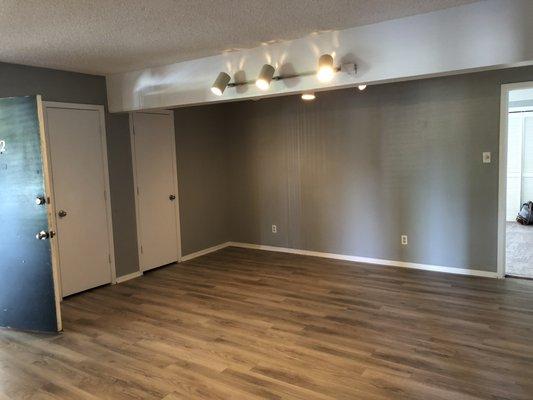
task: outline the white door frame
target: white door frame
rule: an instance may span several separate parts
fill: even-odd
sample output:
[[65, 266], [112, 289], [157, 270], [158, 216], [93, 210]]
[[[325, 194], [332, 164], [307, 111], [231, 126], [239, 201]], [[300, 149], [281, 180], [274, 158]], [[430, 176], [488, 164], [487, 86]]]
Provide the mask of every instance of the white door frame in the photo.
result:
[[[116, 284], [116, 270], [114, 244], [110, 190], [108, 162], [107, 142], [105, 118], [105, 109], [103, 105], [97, 105], [57, 102], [45, 101], [43, 104], [43, 114], [45, 125], [46, 147], [47, 159], [51, 160], [49, 145], [50, 142], [49, 131], [46, 118], [46, 110], [52, 108], [83, 110], [93, 110], [99, 112], [100, 131], [103, 160], [106, 208], [107, 226], [109, 242], [111, 283]], [[51, 190], [50, 212], [52, 213], [51, 220], [52, 224], [51, 229], [57, 232], [57, 218], [53, 180], [53, 175], [50, 169], [50, 180]], [[58, 242], [56, 239], [53, 243], [58, 260], [59, 272], [61, 269], [61, 265]], [[61, 283], [59, 280], [59, 284], [62, 298], [62, 292]]]
[[[51, 198], [52, 186], [52, 173], [50, 159], [50, 155], [45, 125], [44, 110], [44, 105], [41, 96], [37, 96], [37, 109], [40, 133], [41, 149], [43, 164], [44, 186], [46, 199]], [[52, 270], [55, 298], [57, 326], [58, 331], [62, 331], [61, 303], [62, 299], [58, 249], [56, 240], [51, 239], [51, 250]], [[54, 205], [51, 201], [48, 205], [48, 222], [50, 231], [56, 231], [55, 226], [55, 209]]]
[[[139, 266], [139, 270], [142, 274], [144, 270], [141, 249], [141, 241], [142, 235], [141, 228], [139, 223], [140, 219], [140, 207], [138, 199], [138, 187], [137, 168], [135, 144], [135, 138], [133, 116], [135, 113], [156, 114], [169, 115], [171, 119], [173, 128], [175, 128], [174, 121], [174, 114], [172, 110], [152, 110], [148, 111], [129, 112], [130, 137], [132, 160], [134, 188], [134, 194], [136, 215], [137, 225], [136, 223]], [[173, 184], [175, 196], [175, 213], [177, 241], [177, 262], [181, 262], [182, 258], [181, 229], [180, 221], [179, 200], [177, 165], [177, 163], [175, 136], [174, 130], [171, 139], [171, 144]]]
[[500, 122], [499, 164], [498, 217], [498, 241], [497, 264], [497, 272], [499, 278], [504, 278], [506, 271], [506, 208], [507, 186], [507, 153], [508, 131], [508, 119], [509, 97], [509, 92], [513, 90], [529, 89], [533, 89], [533, 81], [521, 82], [501, 85]]

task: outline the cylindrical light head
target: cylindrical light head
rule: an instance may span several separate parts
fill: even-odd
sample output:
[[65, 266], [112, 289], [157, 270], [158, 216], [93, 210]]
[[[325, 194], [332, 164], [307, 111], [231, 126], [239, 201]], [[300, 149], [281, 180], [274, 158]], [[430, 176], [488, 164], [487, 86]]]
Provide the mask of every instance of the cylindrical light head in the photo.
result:
[[365, 90], [367, 86], [366, 84], [360, 84], [362, 85], [358, 85], [358, 89], [361, 91]]
[[316, 97], [314, 93], [312, 92], [306, 92], [301, 95], [302, 100], [306, 101], [310, 101], [315, 99]]
[[211, 92], [217, 96], [221, 96], [226, 88], [231, 79], [230, 75], [224, 72], [220, 72], [216, 79], [211, 88]]
[[324, 54], [319, 58], [318, 65], [317, 78], [322, 82], [329, 82], [333, 78], [334, 72], [333, 61], [333, 57], [328, 54]]
[[269, 89], [270, 84], [275, 72], [275, 68], [269, 64], [265, 64], [262, 68], [256, 81], [256, 85], [259, 89], [264, 91]]

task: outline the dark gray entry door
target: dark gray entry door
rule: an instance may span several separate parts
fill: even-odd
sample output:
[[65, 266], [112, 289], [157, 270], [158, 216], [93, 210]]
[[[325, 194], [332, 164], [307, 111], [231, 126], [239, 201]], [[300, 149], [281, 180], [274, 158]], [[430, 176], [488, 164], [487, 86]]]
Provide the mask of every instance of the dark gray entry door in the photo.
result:
[[46, 200], [38, 107], [41, 98], [34, 96], [0, 99], [0, 326], [23, 330], [40, 331], [58, 331], [58, 321], [55, 296], [50, 237], [47, 214], [48, 205]]

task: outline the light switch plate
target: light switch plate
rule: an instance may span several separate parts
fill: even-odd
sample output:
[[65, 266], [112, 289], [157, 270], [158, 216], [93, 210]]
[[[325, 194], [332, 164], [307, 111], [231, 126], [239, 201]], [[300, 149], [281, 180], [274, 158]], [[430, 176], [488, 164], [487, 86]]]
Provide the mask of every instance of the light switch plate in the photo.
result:
[[483, 152], [483, 163], [491, 163], [491, 152]]

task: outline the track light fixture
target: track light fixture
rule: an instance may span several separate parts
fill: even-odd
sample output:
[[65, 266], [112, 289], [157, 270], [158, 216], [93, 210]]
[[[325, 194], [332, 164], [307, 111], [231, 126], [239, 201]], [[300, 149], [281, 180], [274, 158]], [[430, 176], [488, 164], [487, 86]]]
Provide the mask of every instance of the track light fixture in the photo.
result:
[[[270, 85], [273, 80], [277, 81], [286, 80], [307, 76], [316, 76], [320, 82], [326, 83], [332, 80], [335, 74], [339, 72], [353, 76], [357, 73], [357, 65], [353, 63], [346, 63], [335, 68], [333, 57], [329, 54], [323, 54], [318, 61], [318, 70], [284, 74], [279, 74], [274, 77], [275, 69], [272, 65], [268, 64], [263, 65], [256, 80], [251, 80], [231, 82], [231, 76], [224, 72], [220, 72], [211, 88], [212, 93], [217, 96], [221, 96], [227, 87], [237, 87], [254, 84], [261, 90], [265, 91], [269, 89]], [[302, 100], [313, 100], [316, 96], [311, 92], [302, 93]], [[359, 90], [364, 90], [367, 85], [358, 85]]]
[[269, 89], [270, 85], [271, 82], [274, 75], [275, 69], [274, 67], [268, 64], [263, 65], [263, 66], [255, 83], [257, 87], [261, 90], [265, 91]]
[[230, 75], [224, 72], [220, 72], [216, 79], [211, 88], [211, 92], [217, 96], [221, 96], [228, 85], [231, 79]]
[[360, 84], [362, 85], [358, 85], [358, 89], [361, 91], [365, 90], [367, 86], [366, 84]]
[[328, 54], [324, 54], [319, 58], [318, 65], [317, 78], [322, 82], [327, 82], [331, 81], [334, 75], [335, 71], [333, 64], [333, 57]]

